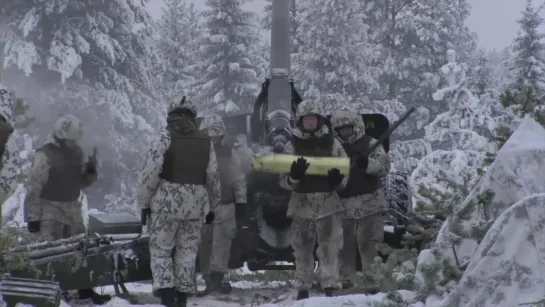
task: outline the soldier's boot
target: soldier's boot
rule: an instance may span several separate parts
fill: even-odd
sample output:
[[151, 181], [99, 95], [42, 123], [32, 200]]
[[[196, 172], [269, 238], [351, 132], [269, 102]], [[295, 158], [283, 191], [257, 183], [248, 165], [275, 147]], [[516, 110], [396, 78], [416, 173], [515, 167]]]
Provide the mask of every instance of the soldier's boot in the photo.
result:
[[94, 305], [100, 305], [104, 304], [110, 300], [111, 300], [111, 296], [106, 294], [102, 294], [102, 295], [97, 293], [91, 288], [89, 289], [82, 289], [78, 290], [78, 293], [79, 299], [91, 299]]
[[222, 281], [223, 279], [224, 273], [218, 272], [212, 272], [210, 273], [210, 277], [206, 282], [206, 287], [204, 291], [201, 291], [196, 294], [197, 297], [203, 297], [220, 289], [222, 285]]
[[309, 290], [299, 290], [298, 293], [296, 300], [301, 300], [310, 298], [309, 297]]
[[354, 287], [354, 283], [350, 280], [346, 279], [348, 280], [345, 280], [341, 281], [342, 289], [345, 290], [350, 289]]
[[176, 298], [177, 307], [187, 307], [187, 305], [188, 293], [182, 292], [178, 292], [177, 290], [176, 295], [177, 295]]
[[337, 288], [327, 287], [325, 289], [324, 287], [324, 292], [326, 297], [333, 297], [334, 295], [334, 293], [336, 289]]
[[221, 286], [219, 290], [220, 293], [223, 294], [230, 294], [232, 291], [232, 287], [229, 281], [222, 281]]
[[157, 291], [161, 301], [161, 304], [167, 307], [176, 307], [176, 296], [177, 296], [174, 288], [162, 288]]

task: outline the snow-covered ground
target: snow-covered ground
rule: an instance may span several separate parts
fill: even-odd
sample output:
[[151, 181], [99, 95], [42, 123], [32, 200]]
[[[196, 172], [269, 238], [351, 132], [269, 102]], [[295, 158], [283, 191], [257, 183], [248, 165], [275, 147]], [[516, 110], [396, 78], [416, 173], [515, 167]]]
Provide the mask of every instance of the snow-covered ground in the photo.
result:
[[[296, 291], [282, 283], [265, 286], [260, 283], [243, 281], [245, 282], [232, 282], [233, 291], [230, 295], [214, 294], [204, 298], [191, 297], [188, 302], [190, 306], [222, 307], [249, 306], [277, 307], [282, 306], [305, 307], [353, 306], [366, 307], [372, 307], [376, 304], [385, 300], [386, 295], [382, 293], [371, 295], [356, 294], [327, 298], [320, 294], [313, 295], [310, 299], [299, 301], [295, 301]], [[132, 283], [127, 285], [127, 289], [133, 294], [132, 297], [138, 300], [139, 304], [132, 304], [127, 300], [115, 297], [110, 302], [103, 306], [111, 307], [116, 306], [160, 306], [158, 298], [153, 297], [151, 288], [151, 284]], [[410, 291], [400, 291], [398, 292], [405, 301], [410, 301], [415, 297]], [[63, 302], [60, 307], [90, 306], [82, 302], [72, 302], [69, 304]], [[102, 293], [114, 294], [114, 287], [105, 287], [97, 290], [102, 290]], [[425, 307], [420, 303], [406, 305], [409, 307]], [[205, 288], [200, 285], [199, 290]]]

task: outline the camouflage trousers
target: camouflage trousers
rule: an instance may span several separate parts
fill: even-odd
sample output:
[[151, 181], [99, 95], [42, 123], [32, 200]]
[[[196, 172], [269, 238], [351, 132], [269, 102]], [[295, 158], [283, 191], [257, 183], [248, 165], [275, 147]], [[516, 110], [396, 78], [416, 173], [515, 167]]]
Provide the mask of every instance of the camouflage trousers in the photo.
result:
[[150, 229], [150, 263], [153, 280], [153, 291], [164, 288], [175, 288], [179, 291], [189, 293], [195, 293], [195, 287], [194, 278], [195, 272], [195, 265], [197, 254], [198, 246], [201, 239], [201, 229], [203, 224], [203, 220], [183, 220], [169, 216], [153, 214], [152, 212]]
[[70, 224], [65, 224], [57, 221], [51, 220], [45, 220], [40, 222], [40, 232], [37, 233], [38, 240], [43, 241], [50, 241], [69, 238], [76, 235], [85, 233], [86, 231], [85, 227], [83, 222]]
[[333, 214], [320, 219], [307, 219], [294, 217], [292, 224], [292, 247], [294, 251], [294, 255], [296, 268], [296, 285], [299, 290], [309, 290], [312, 286], [315, 266], [314, 249], [317, 243], [318, 245], [316, 252], [320, 267], [319, 279], [320, 283], [323, 288], [339, 288], [338, 262], [339, 252], [342, 247], [343, 241], [342, 214]]
[[343, 219], [343, 233], [344, 241], [340, 256], [339, 267], [340, 277], [344, 280], [350, 280], [354, 281], [356, 274], [356, 269], [357, 253], [359, 250], [361, 261], [363, 274], [368, 274], [371, 265], [377, 255], [376, 244], [383, 242], [384, 230], [384, 217], [379, 213], [371, 215], [359, 219], [349, 218]]
[[211, 272], [218, 272], [227, 273], [231, 246], [233, 240], [236, 235], [237, 226], [236, 223], [236, 219], [232, 218], [219, 222], [203, 226], [201, 243], [199, 247], [199, 265], [202, 273], [205, 280], [209, 277]]
[[40, 225], [40, 231], [36, 235], [37, 239], [49, 241], [72, 237], [76, 235], [85, 233], [86, 231], [83, 218], [82, 216], [81, 205], [78, 201], [64, 202], [55, 202], [41, 199], [37, 207], [42, 209], [39, 215]]

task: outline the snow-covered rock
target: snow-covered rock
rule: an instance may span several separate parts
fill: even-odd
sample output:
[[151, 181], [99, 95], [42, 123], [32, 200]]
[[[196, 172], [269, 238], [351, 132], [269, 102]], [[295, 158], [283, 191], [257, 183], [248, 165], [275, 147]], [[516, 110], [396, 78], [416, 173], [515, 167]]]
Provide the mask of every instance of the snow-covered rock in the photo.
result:
[[452, 306], [465, 307], [474, 307], [517, 306], [545, 299], [545, 273], [542, 269], [545, 263], [545, 193], [530, 196], [521, 200], [501, 214], [489, 230], [473, 256], [469, 265], [456, 288], [441, 304], [435, 307], [448, 307]]
[[[458, 225], [453, 225], [449, 219], [443, 224], [435, 243], [440, 255], [455, 265], [453, 249], [451, 243], [451, 239], [454, 234], [453, 227], [460, 228], [462, 232], [468, 233], [472, 225], [477, 221], [483, 220], [494, 221], [508, 208], [525, 197], [545, 192], [545, 160], [545, 129], [531, 118], [525, 118], [521, 124], [508, 140], [498, 153], [494, 162], [462, 203], [453, 208], [455, 212], [468, 208], [477, 196], [486, 191], [490, 191], [494, 193], [491, 204], [483, 210], [472, 209], [469, 213], [470, 217]], [[455, 249], [459, 263], [468, 262], [473, 256], [478, 246], [478, 242], [473, 239], [463, 238]], [[417, 270], [417, 282], [422, 283], [421, 269], [423, 265], [430, 264], [434, 257], [429, 257], [429, 251], [420, 254]]]

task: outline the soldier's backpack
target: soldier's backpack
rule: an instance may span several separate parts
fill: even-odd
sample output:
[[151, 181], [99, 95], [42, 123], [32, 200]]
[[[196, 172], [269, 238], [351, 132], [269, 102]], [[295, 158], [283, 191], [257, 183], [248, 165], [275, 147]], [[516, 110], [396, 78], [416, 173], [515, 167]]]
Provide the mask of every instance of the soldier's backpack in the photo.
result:
[[0, 118], [0, 160], [3, 155], [7, 145], [8, 140], [13, 131], [13, 128], [5, 120], [1, 115]]

